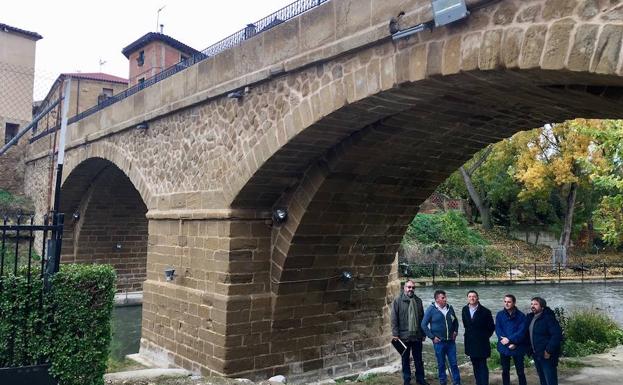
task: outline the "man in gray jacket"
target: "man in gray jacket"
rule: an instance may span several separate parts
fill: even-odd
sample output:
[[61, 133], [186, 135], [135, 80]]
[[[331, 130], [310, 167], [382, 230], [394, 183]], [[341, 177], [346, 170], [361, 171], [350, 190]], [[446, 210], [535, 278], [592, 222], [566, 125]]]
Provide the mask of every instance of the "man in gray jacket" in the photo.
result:
[[392, 305], [391, 321], [393, 340], [402, 340], [407, 347], [406, 351], [402, 355], [402, 368], [404, 385], [410, 385], [411, 377], [410, 355], [412, 355], [415, 366], [415, 374], [417, 384], [428, 385], [425, 379], [422, 355], [422, 345], [426, 337], [422, 329], [421, 324], [424, 312], [421, 299], [414, 294], [415, 282], [408, 279], [404, 285], [403, 291], [394, 301]]

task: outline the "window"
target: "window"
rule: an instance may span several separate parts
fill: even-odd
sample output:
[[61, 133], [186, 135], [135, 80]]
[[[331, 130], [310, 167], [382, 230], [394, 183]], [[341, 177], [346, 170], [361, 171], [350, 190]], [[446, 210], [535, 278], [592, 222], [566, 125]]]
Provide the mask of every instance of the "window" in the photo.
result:
[[182, 54], [180, 54], [180, 61], [183, 61], [188, 59], [189, 57], [189, 56]]
[[6, 123], [5, 128], [5, 144], [9, 143], [18, 133], [19, 125], [17, 124], [10, 123]]
[[143, 84], [145, 82], [145, 78], [144, 77], [139, 79], [138, 80], [138, 84]]
[[138, 56], [137, 59], [137, 63], [139, 67], [144, 65], [144, 59], [145, 61], [144, 52], [143, 50], [141, 51], [140, 51]]
[[111, 88], [103, 88], [102, 90], [102, 94], [106, 95], [108, 97], [112, 97], [113, 95], [114, 90]]

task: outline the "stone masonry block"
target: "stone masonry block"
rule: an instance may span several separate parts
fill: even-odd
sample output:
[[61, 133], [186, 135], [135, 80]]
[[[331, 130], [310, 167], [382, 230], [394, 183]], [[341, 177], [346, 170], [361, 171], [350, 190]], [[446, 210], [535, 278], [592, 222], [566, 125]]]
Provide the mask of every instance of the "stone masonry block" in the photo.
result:
[[461, 35], [457, 36], [454, 36], [445, 41], [443, 48], [443, 61], [441, 74], [445, 75], [454, 74], [460, 72], [461, 52]]
[[619, 59], [621, 47], [621, 40], [623, 36], [623, 26], [617, 25], [606, 25], [603, 28], [598, 41], [591, 66], [591, 71], [604, 74], [611, 74], [615, 73]]
[[502, 64], [507, 68], [514, 68], [518, 67], [520, 55], [523, 36], [523, 29], [519, 28], [511, 28], [504, 31], [503, 39], [501, 47], [501, 56]]
[[479, 68], [482, 70], [490, 70], [498, 68], [500, 66], [501, 58], [501, 51], [500, 53], [502, 36], [502, 30], [493, 30], [485, 32], [480, 49], [479, 64]]
[[461, 70], [466, 71], [474, 70], [478, 68], [480, 49], [482, 36], [480, 32], [474, 32], [476, 33], [471, 33], [463, 37], [463, 41], [461, 47]]
[[542, 65], [542, 69], [560, 69], [564, 68], [569, 48], [569, 42], [571, 37], [571, 33], [575, 24], [571, 19], [564, 19], [553, 24], [549, 29], [548, 38], [543, 56]]
[[542, 13], [543, 19], [547, 21], [554, 19], [558, 19], [572, 15], [574, 10], [578, 4], [578, 0], [546, 0]]
[[541, 58], [547, 30], [547, 25], [533, 25], [526, 30], [522, 46], [522, 55], [520, 61], [520, 67], [525, 69], [537, 67], [540, 65]]

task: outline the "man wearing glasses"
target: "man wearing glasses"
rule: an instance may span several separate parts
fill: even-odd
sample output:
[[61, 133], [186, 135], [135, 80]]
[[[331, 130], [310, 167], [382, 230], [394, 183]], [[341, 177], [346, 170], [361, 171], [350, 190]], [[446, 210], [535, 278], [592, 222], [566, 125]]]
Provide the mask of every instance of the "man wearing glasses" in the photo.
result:
[[426, 337], [422, 329], [421, 324], [424, 312], [421, 299], [414, 294], [415, 282], [409, 279], [404, 285], [403, 292], [393, 301], [391, 319], [393, 340], [401, 339], [408, 349], [402, 354], [402, 368], [404, 385], [410, 385], [411, 381], [411, 377], [410, 354], [414, 359], [416, 382], [421, 385], [428, 385], [425, 379], [422, 355], [422, 345]]

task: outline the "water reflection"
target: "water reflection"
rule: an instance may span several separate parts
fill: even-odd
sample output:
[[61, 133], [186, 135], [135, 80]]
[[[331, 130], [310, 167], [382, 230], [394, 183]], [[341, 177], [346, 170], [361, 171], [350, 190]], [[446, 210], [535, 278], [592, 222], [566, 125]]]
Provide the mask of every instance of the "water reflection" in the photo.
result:
[[137, 353], [139, 349], [141, 333], [141, 321], [142, 305], [130, 306], [117, 307], [113, 308], [112, 325], [113, 332], [111, 344], [111, 357], [116, 360], [122, 360], [128, 354]]

